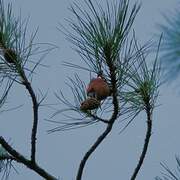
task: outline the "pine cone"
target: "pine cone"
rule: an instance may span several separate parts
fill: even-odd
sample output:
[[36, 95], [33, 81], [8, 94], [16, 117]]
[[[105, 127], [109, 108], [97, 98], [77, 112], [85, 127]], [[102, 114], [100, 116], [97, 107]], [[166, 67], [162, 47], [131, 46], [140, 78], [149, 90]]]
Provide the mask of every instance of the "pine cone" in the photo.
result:
[[84, 111], [96, 109], [100, 106], [100, 100], [99, 102], [96, 98], [90, 97], [92, 98], [89, 98], [82, 102], [80, 108], [83, 112]]

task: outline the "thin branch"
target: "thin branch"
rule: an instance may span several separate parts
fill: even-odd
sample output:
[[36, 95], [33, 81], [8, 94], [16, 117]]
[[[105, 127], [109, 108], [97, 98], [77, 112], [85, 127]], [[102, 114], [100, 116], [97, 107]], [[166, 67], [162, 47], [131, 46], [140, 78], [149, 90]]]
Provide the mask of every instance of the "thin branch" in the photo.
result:
[[85, 165], [87, 161], [90, 156], [96, 149], [106, 137], [110, 132], [112, 128], [113, 124], [111, 123], [110, 125], [109, 123], [105, 131], [100, 135], [96, 141], [91, 147], [85, 154], [82, 160], [81, 161], [80, 165], [79, 166], [78, 173], [76, 179], [76, 180], [80, 180], [82, 179], [82, 175]]
[[90, 114], [90, 118], [91, 117], [95, 120], [97, 120], [106, 124], [110, 123], [109, 122], [109, 121], [101, 118], [93, 114]]
[[7, 143], [5, 139], [1, 136], [0, 139], [0, 143], [5, 150], [12, 156], [14, 157], [16, 161], [21, 163], [28, 167], [28, 168], [33, 170], [34, 171], [42, 177], [48, 180], [57, 180], [57, 178], [55, 178], [55, 177], [51, 175], [43, 169], [38, 165], [37, 164], [32, 162], [32, 161], [27, 159], [22, 155], [14, 149], [13, 150], [12, 146]]
[[79, 166], [78, 172], [76, 178], [76, 180], [81, 180], [82, 178], [83, 171], [86, 163], [88, 159], [91, 155], [97, 148], [106, 137], [111, 131], [115, 121], [118, 116], [119, 110], [119, 106], [117, 97], [117, 93], [116, 76], [115, 71], [113, 71], [111, 70], [115, 68], [113, 64], [112, 63], [109, 67], [110, 71], [110, 76], [112, 84], [113, 98], [113, 103], [114, 109], [113, 113], [105, 130], [98, 138], [94, 144], [91, 147], [85, 154]]
[[24, 72], [22, 70], [21, 76], [23, 80], [23, 85], [25, 86], [29, 93], [32, 100], [33, 108], [33, 125], [31, 135], [31, 160], [34, 164], [36, 160], [36, 142], [37, 138], [36, 137], [37, 133], [38, 121], [38, 111], [39, 105], [37, 101], [37, 99], [35, 93], [33, 89]]
[[143, 150], [141, 154], [140, 158], [136, 167], [134, 171], [132, 177], [131, 175], [131, 180], [135, 180], [140, 169], [142, 165], [147, 152], [148, 146], [149, 144], [152, 131], [152, 121], [151, 117], [152, 115], [150, 111], [151, 111], [150, 109], [152, 108], [148, 107], [146, 110], [147, 116], [147, 129], [144, 145]]

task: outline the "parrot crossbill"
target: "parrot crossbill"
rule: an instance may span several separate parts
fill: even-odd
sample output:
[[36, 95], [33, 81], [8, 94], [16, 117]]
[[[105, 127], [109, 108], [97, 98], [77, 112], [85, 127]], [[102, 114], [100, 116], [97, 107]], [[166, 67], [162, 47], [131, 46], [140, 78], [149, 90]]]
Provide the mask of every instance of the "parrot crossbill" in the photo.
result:
[[98, 99], [91, 97], [87, 99], [81, 103], [80, 109], [83, 111], [92, 110], [98, 108], [100, 105], [100, 101], [96, 100]]
[[87, 94], [88, 96], [96, 98], [96, 99], [101, 101], [102, 100], [107, 98], [110, 94], [110, 89], [108, 84], [107, 83], [102, 77], [98, 76], [98, 77], [91, 80], [87, 88]]

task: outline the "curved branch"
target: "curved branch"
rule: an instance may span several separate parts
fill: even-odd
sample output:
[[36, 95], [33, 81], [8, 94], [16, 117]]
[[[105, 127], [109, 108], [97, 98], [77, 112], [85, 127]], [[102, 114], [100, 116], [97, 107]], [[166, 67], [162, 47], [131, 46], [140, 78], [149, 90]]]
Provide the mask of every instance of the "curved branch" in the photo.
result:
[[30, 160], [27, 159], [22, 155], [14, 149], [8, 144], [2, 136], [0, 138], [0, 143], [2, 146], [10, 155], [14, 157], [13, 160], [14, 160], [23, 164], [34, 171], [42, 177], [48, 180], [57, 180], [57, 178], [55, 178], [55, 177], [51, 175], [43, 169], [38, 165]]
[[38, 112], [39, 104], [38, 104], [36, 96], [34, 91], [26, 76], [24, 72], [21, 72], [21, 76], [23, 80], [23, 85], [25, 86], [29, 93], [32, 100], [33, 108], [33, 124], [31, 136], [31, 161], [35, 163], [36, 159], [36, 137], [37, 133], [38, 121]]
[[110, 71], [110, 75], [112, 86], [112, 90], [113, 102], [114, 110], [112, 115], [109, 121], [108, 122], [107, 120], [108, 124], [104, 132], [100, 135], [96, 141], [91, 147], [85, 154], [79, 166], [78, 172], [76, 178], [76, 180], [81, 180], [82, 178], [83, 171], [86, 163], [88, 159], [91, 155], [101, 143], [111, 131], [115, 121], [118, 115], [119, 110], [119, 106], [117, 96], [117, 92], [116, 77], [115, 68], [113, 64], [114, 63], [109, 63], [108, 66]]
[[86, 163], [91, 154], [94, 152], [99, 145], [105, 138], [109, 133], [111, 131], [113, 124], [111, 124], [113, 123], [109, 124], [104, 132], [100, 135], [96, 141], [86, 153], [81, 161], [78, 171], [78, 173], [76, 179], [77, 180], [81, 180], [82, 178], [82, 174]]
[[109, 124], [109, 121], [105, 119], [103, 119], [93, 114], [90, 114], [91, 117], [95, 120], [97, 120], [106, 124]]
[[147, 152], [148, 147], [150, 140], [152, 129], [152, 124], [151, 113], [149, 105], [146, 110], [147, 116], [147, 129], [144, 145], [143, 150], [141, 154], [140, 158], [136, 167], [134, 171], [132, 177], [131, 175], [131, 180], [135, 180], [140, 169], [142, 165]]

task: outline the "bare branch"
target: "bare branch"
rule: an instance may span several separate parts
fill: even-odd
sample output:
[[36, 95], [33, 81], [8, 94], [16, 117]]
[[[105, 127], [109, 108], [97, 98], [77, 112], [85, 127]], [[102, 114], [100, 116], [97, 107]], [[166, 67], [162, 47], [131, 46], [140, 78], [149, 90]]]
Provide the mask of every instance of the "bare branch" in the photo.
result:
[[31, 160], [34, 164], [36, 161], [36, 142], [37, 138], [36, 137], [37, 133], [38, 121], [38, 112], [39, 104], [38, 104], [36, 96], [34, 91], [24, 72], [23, 73], [22, 71], [21, 76], [23, 80], [23, 85], [25, 86], [29, 93], [31, 97], [33, 106], [33, 124], [31, 136]]
[[46, 178], [44, 179], [52, 180], [56, 180], [58, 179], [48, 173], [43, 169], [35, 163], [30, 160], [27, 159], [22, 155], [14, 149], [13, 150], [12, 146], [7, 143], [5, 139], [1, 136], [0, 139], [0, 143], [5, 150], [13, 157], [15, 158], [12, 160], [16, 160], [16, 161], [21, 163], [28, 167], [28, 168], [33, 170], [34, 171], [42, 177]]
[[152, 129], [152, 115], [150, 111], [151, 111], [151, 110], [150, 106], [147, 110], [147, 130], [144, 144], [143, 149], [141, 154], [137, 165], [134, 171], [132, 177], [131, 175], [131, 180], [135, 180], [140, 169], [142, 165], [147, 152], [148, 147], [150, 140]]

